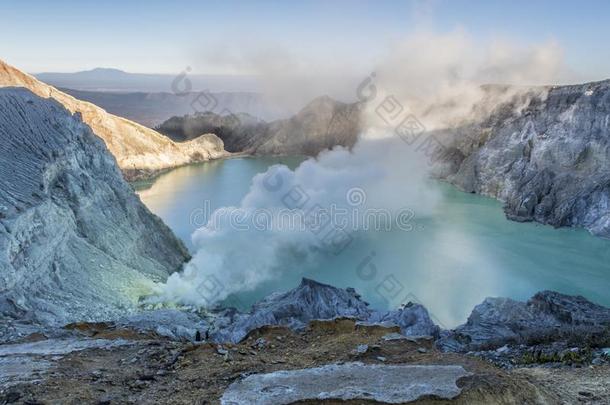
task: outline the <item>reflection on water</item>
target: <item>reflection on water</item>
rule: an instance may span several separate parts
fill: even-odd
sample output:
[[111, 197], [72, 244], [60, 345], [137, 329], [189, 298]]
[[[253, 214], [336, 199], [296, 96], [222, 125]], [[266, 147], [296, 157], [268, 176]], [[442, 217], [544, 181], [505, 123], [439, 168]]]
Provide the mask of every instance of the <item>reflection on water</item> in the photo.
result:
[[252, 178], [255, 174], [265, 172], [271, 164], [283, 164], [294, 169], [303, 159], [299, 157], [275, 157], [273, 158], [239, 158], [224, 160], [216, 160], [204, 163], [180, 167], [157, 177], [152, 184], [148, 182], [136, 183], [135, 188], [141, 199], [151, 211], [160, 217], [185, 243], [190, 250], [192, 249], [191, 236], [199, 223], [201, 227], [201, 219], [198, 213], [208, 208], [204, 205], [209, 201], [211, 211], [222, 207], [237, 205], [250, 188]]
[[[361, 232], [341, 255], [319, 257], [314, 265], [295, 263], [292, 269], [278, 269], [279, 278], [231, 300], [245, 306], [271, 292], [295, 287], [303, 275], [341, 287], [355, 287], [373, 307], [395, 307], [404, 302], [417, 301], [425, 305], [437, 321], [447, 328], [463, 322], [473, 307], [488, 296], [505, 296], [525, 300], [538, 290], [551, 289], [572, 294], [580, 294], [598, 303], [610, 306], [610, 241], [593, 237], [583, 230], [557, 229], [532, 223], [521, 224], [505, 220], [499, 201], [460, 192], [448, 185], [433, 183], [431, 187], [438, 187], [444, 197], [432, 218], [416, 219], [413, 231]], [[190, 236], [197, 226], [192, 223], [194, 213], [204, 209], [207, 200], [211, 210], [225, 206], [237, 205], [249, 189], [252, 177], [274, 163], [282, 163], [292, 167], [297, 166], [301, 158], [240, 158], [183, 167], [162, 175], [149, 187], [138, 191], [143, 202], [166, 222], [191, 249]]]

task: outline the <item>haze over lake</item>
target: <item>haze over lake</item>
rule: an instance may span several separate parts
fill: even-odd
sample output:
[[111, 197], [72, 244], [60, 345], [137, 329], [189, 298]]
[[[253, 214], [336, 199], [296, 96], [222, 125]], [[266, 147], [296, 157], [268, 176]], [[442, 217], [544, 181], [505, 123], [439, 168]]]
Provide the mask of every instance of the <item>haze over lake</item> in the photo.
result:
[[[420, 302], [428, 308], [435, 320], [445, 327], [453, 327], [465, 321], [472, 308], [487, 296], [501, 296], [524, 300], [538, 291], [550, 289], [570, 294], [580, 294], [597, 303], [610, 305], [607, 287], [610, 283], [610, 241], [594, 237], [582, 229], [555, 229], [549, 226], [508, 221], [502, 211], [502, 204], [492, 199], [462, 192], [447, 184], [433, 182], [431, 186], [438, 189], [443, 197], [431, 218], [414, 218], [412, 231], [359, 231], [347, 248], [338, 255], [319, 254], [313, 263], [292, 263], [289, 269], [278, 269], [279, 278], [262, 284], [251, 291], [245, 291], [228, 298], [227, 304], [245, 308], [273, 291], [285, 291], [297, 285], [301, 277], [307, 277], [341, 287], [353, 287], [373, 306], [379, 308], [394, 308], [409, 301]], [[140, 198], [156, 214], [192, 249], [191, 235], [200, 224], [197, 218], [207, 203], [212, 210], [227, 206], [237, 206], [249, 190], [254, 174], [265, 172], [270, 165], [280, 163], [293, 168], [301, 162], [300, 158], [267, 158], [238, 158], [179, 168], [162, 175], [149, 184], [138, 184]]]

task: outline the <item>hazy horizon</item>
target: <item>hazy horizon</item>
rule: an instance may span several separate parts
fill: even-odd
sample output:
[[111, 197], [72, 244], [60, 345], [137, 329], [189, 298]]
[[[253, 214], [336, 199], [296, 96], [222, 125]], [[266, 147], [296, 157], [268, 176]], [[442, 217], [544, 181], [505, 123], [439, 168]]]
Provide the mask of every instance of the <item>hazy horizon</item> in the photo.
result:
[[[326, 2], [316, 1], [300, 4], [266, 1], [254, 3], [241, 1], [209, 2], [180, 1], [168, 8], [164, 2], [107, 2], [101, 5], [66, 0], [50, 3], [35, 0], [27, 3], [7, 2], [0, 4], [0, 34], [12, 40], [2, 46], [2, 59], [25, 71], [37, 74], [50, 72], [71, 73], [102, 67], [143, 74], [178, 74], [189, 66], [192, 74], [246, 76], [280, 72], [300, 76], [342, 77], [345, 73], [360, 77], [369, 73], [398, 48], [405, 39], [424, 32], [439, 35], [463, 35], [476, 49], [503, 47], [528, 48], [552, 45], [563, 62], [563, 68], [552, 84], [603, 80], [610, 76], [610, 59], [605, 42], [610, 30], [604, 19], [610, 13], [610, 3], [595, 0], [582, 5], [566, 1], [513, 2], [507, 5], [480, 1], [388, 1], [381, 4], [367, 0]], [[31, 5], [36, 7], [37, 13], [32, 16]], [[444, 48], [434, 50], [442, 55]]]

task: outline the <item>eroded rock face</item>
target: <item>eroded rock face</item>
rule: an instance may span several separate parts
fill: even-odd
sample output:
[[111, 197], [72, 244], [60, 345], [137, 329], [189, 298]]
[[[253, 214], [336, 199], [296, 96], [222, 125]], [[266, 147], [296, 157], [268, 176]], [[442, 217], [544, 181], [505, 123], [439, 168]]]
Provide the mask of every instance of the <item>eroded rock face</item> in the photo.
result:
[[308, 279], [304, 278], [298, 287], [285, 293], [272, 294], [255, 304], [249, 314], [245, 314], [232, 310], [224, 310], [215, 323], [215, 330], [211, 335], [215, 341], [239, 341], [250, 331], [259, 327], [267, 325], [278, 325], [287, 326], [295, 330], [303, 329], [311, 319], [332, 319], [336, 317], [351, 317], [361, 320], [367, 320], [372, 312], [368, 307], [368, 303], [363, 302], [358, 294], [352, 289], [340, 289]]
[[0, 87], [12, 86], [19, 87], [25, 87], [42, 98], [52, 98], [56, 100], [72, 113], [80, 113], [83, 121], [90, 126], [94, 133], [104, 141], [108, 149], [114, 156], [120, 168], [128, 179], [133, 179], [151, 176], [159, 171], [190, 163], [204, 161], [226, 156], [222, 141], [215, 136], [211, 134], [183, 143], [177, 143], [153, 130], [123, 118], [110, 114], [93, 104], [79, 100], [37, 80], [0, 60]]
[[107, 319], [134, 309], [139, 295], [155, 280], [162, 281], [172, 272], [178, 270], [188, 257], [186, 249], [163, 222], [146, 208], [123, 179], [114, 159], [103, 143], [79, 117], [68, 112], [60, 103], [50, 99], [43, 99], [23, 88], [2, 88], [0, 92], [0, 272], [0, 311], [2, 316], [48, 324], [61, 324], [73, 321], [91, 321]]
[[571, 296], [549, 291], [543, 291], [535, 295], [525, 303], [507, 298], [489, 298], [474, 308], [466, 323], [451, 331], [445, 332], [443, 337], [438, 341], [438, 345], [445, 350], [456, 351], [465, 351], [494, 349], [509, 344], [509, 345], [549, 343], [563, 341], [576, 346], [585, 346], [604, 347], [610, 344], [610, 309], [594, 304], [580, 296]]
[[477, 122], [439, 133], [439, 137], [454, 138], [449, 147], [456, 153], [447, 153], [439, 175], [467, 191], [491, 196], [504, 201], [506, 214], [511, 219], [519, 221], [535, 221], [556, 226], [581, 226], [600, 236], [610, 237], [610, 81], [579, 85], [532, 89], [500, 102], [493, 98], [485, 101], [490, 112]]
[[414, 401], [423, 397], [432, 397], [440, 399], [451, 399], [457, 397], [462, 390], [455, 384], [459, 378], [469, 375], [462, 366], [444, 365], [425, 366], [421, 365], [374, 365], [355, 362], [340, 364], [332, 364], [320, 367], [297, 370], [285, 370], [264, 374], [254, 374], [232, 384], [221, 397], [221, 405], [244, 405], [248, 404], [271, 405], [289, 404], [300, 401], [343, 400], [365, 400], [386, 403], [404, 403]]
[[408, 302], [408, 304], [398, 309], [385, 312], [377, 312], [370, 317], [367, 321], [383, 324], [391, 324], [399, 326], [403, 335], [408, 336], [427, 336], [438, 337], [440, 330], [439, 326], [435, 325], [430, 317], [426, 308], [420, 304]]

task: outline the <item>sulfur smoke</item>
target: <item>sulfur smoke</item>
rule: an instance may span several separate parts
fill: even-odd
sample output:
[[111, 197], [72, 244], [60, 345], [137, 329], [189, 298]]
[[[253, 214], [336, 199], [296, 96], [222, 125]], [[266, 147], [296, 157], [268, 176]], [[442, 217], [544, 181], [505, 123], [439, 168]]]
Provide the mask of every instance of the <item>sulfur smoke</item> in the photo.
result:
[[[471, 119], [474, 109], [486, 96], [480, 85], [487, 83], [498, 83], [530, 87], [561, 80], [565, 73], [559, 46], [553, 42], [526, 48], [495, 42], [483, 49], [461, 31], [445, 34], [417, 33], [400, 43], [374, 71], [365, 75], [354, 91], [354, 98], [363, 103], [366, 127], [355, 147], [350, 151], [339, 147], [306, 160], [294, 170], [278, 165], [255, 177], [248, 193], [237, 207], [226, 207], [212, 213], [207, 225], [197, 230], [192, 237], [196, 252], [182, 272], [174, 274], [163, 284], [158, 285], [151, 302], [168, 302], [209, 308], [231, 294], [254, 289], [262, 283], [277, 277], [283, 272], [299, 271], [315, 264], [326, 254], [341, 254], [342, 244], [371, 227], [364, 219], [365, 213], [375, 210], [384, 214], [377, 219], [384, 231], [386, 226], [408, 226], [409, 219], [430, 215], [440, 196], [426, 185], [430, 167], [427, 155], [416, 150], [395, 134], [395, 123], [389, 122], [380, 106], [389, 96], [398, 102], [401, 116], [410, 115], [426, 130], [450, 126], [462, 120]], [[324, 219], [311, 214], [332, 207], [339, 212], [348, 212], [334, 236], [326, 237], [315, 231]], [[521, 87], [514, 87], [515, 91], [505, 91], [495, 102], [514, 95]], [[296, 215], [285, 216], [287, 210]], [[340, 222], [331, 214], [331, 221]]]
[[341, 254], [360, 230], [388, 231], [397, 229], [410, 230], [414, 216], [428, 215], [438, 196], [426, 186], [425, 173], [420, 158], [396, 139], [359, 142], [351, 152], [339, 147], [303, 162], [294, 171], [282, 165], [273, 166], [266, 172], [255, 176], [249, 191], [238, 207], [227, 207], [214, 211], [206, 226], [197, 230], [192, 237], [197, 252], [181, 273], [172, 275], [159, 289], [156, 301], [174, 302], [193, 306], [209, 306], [236, 292], [254, 289], [261, 283], [277, 277], [282, 271], [297, 271], [313, 264], [322, 256]]

